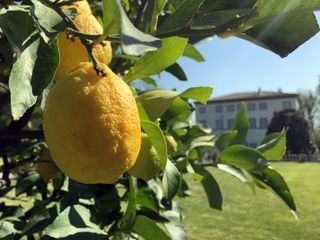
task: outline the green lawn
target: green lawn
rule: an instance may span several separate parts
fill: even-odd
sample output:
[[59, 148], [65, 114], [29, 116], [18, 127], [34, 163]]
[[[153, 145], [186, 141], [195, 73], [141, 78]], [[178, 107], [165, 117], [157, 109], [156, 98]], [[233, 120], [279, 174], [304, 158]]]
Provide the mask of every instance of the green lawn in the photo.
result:
[[320, 240], [320, 164], [314, 163], [276, 163], [272, 166], [283, 175], [287, 182], [294, 196], [298, 210], [299, 222], [294, 218], [284, 203], [270, 191], [262, 190], [258, 189], [255, 195], [250, 189], [235, 178], [209, 166], [208, 168], [213, 174], [220, 185], [224, 198], [223, 211], [221, 212], [209, 208], [204, 191], [198, 182], [193, 181], [192, 176], [187, 176], [186, 179], [189, 184], [192, 193], [192, 197], [176, 200], [184, 208], [184, 221], [186, 228], [191, 240]]

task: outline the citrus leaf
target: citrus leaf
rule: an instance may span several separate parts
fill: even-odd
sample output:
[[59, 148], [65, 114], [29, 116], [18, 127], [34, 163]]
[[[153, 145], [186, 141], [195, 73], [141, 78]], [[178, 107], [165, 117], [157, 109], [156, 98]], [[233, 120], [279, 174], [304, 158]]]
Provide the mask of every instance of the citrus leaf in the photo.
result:
[[205, 0], [186, 0], [181, 4], [180, 4], [176, 11], [171, 15], [166, 18], [165, 19], [162, 23], [158, 30], [158, 33], [162, 34], [164, 33], [171, 32], [175, 30], [180, 29], [186, 26], [192, 19], [196, 14], [198, 12], [199, 8], [204, 1]]
[[162, 131], [158, 125], [152, 122], [148, 121], [141, 121], [142, 129], [145, 131], [149, 138], [152, 144], [155, 148], [158, 154], [160, 161], [161, 167], [163, 171], [166, 169], [167, 159], [167, 150], [166, 141], [164, 135]]
[[180, 173], [173, 163], [169, 160], [168, 159], [167, 164], [163, 175], [162, 182], [162, 183], [164, 195], [168, 201], [171, 201], [173, 198], [177, 193], [180, 187], [181, 180], [181, 176]]
[[241, 144], [245, 141], [249, 127], [249, 121], [246, 112], [245, 105], [246, 104], [242, 103], [237, 114], [233, 124], [232, 130], [237, 131], [237, 135], [232, 139], [231, 144], [232, 145], [237, 144]]
[[249, 182], [248, 181], [248, 180], [244, 173], [239, 169], [235, 167], [225, 164], [217, 164], [218, 169], [219, 169], [237, 178], [241, 181], [245, 183]]
[[261, 145], [256, 148], [258, 151], [262, 153], [264, 157], [268, 160], [282, 160], [283, 157], [286, 151], [286, 130], [284, 130], [280, 133], [274, 133], [269, 135], [263, 140]]
[[258, 151], [254, 149], [250, 148], [240, 145], [234, 145], [224, 149], [220, 156], [222, 163], [224, 163], [232, 165], [236, 167], [245, 169], [246, 170], [252, 170], [258, 168], [263, 168], [268, 166], [269, 164], [262, 154]]
[[209, 98], [212, 94], [213, 90], [211, 87], [194, 87], [188, 89], [179, 95], [180, 97], [190, 99], [196, 100], [198, 102], [202, 104], [206, 104]]
[[229, 146], [234, 138], [235, 137], [237, 136], [237, 131], [235, 130], [231, 131], [229, 131], [225, 132], [218, 136], [215, 142], [215, 146], [220, 150], [222, 151], [225, 148]]
[[37, 30], [34, 25], [33, 20], [29, 14], [27, 10], [21, 7], [11, 5], [5, 8], [0, 8], [0, 28], [4, 35], [6, 36], [15, 55], [15, 58], [19, 57], [24, 50], [31, 44], [34, 42], [34, 37], [38, 34]]
[[174, 76], [178, 79], [184, 81], [188, 80], [187, 79], [187, 76], [186, 76], [184, 71], [179, 64], [175, 63], [174, 64], [168, 67], [167, 67], [165, 71], [166, 71]]
[[252, 173], [252, 175], [262, 182], [264, 184], [270, 187], [287, 205], [291, 210], [296, 211], [296, 208], [294, 200], [289, 188], [287, 184], [281, 175], [276, 171], [270, 167], [268, 167], [261, 172], [263, 173]]
[[205, 61], [204, 57], [202, 55], [193, 45], [189, 44], [187, 44], [184, 51], [183, 56], [190, 58], [198, 62], [202, 62]]
[[104, 32], [101, 37], [94, 42], [97, 43], [101, 41], [108, 35], [116, 33], [120, 33], [121, 39], [121, 47], [124, 53], [128, 55], [141, 55], [145, 52], [149, 51], [153, 51], [157, 49], [161, 46], [161, 41], [157, 38], [153, 36], [146, 34], [142, 32], [134, 26], [128, 17], [122, 6], [120, 0], [103, 0], [103, 24]]
[[201, 175], [203, 177], [200, 181], [206, 193], [210, 207], [218, 210], [222, 210], [222, 201], [223, 203], [222, 194], [219, 185], [210, 172], [203, 167], [199, 165], [194, 165], [192, 166], [196, 173]]
[[185, 47], [187, 43], [187, 39], [182, 38], [178, 37], [171, 37], [162, 39], [162, 47], [156, 51], [148, 52], [140, 58], [130, 70], [124, 78], [125, 82], [130, 82], [136, 79], [143, 78], [160, 73], [168, 67], [174, 64], [180, 57], [183, 53]]
[[132, 176], [129, 176], [129, 186], [128, 201], [128, 205], [126, 211], [121, 219], [119, 223], [119, 227], [124, 230], [128, 230], [131, 229], [134, 224], [136, 216], [136, 182]]
[[33, 5], [31, 8], [30, 13], [36, 25], [39, 30], [40, 34], [43, 38], [46, 43], [48, 43], [54, 40], [59, 33], [60, 32], [62, 32], [65, 28], [65, 23], [63, 19], [56, 11], [37, 0], [32, 0]]
[[[28, 109], [35, 104], [37, 98], [49, 84], [53, 78], [57, 67], [59, 63], [59, 57], [57, 44], [55, 41], [50, 45], [45, 43], [41, 38], [38, 38], [24, 50], [19, 58], [14, 62], [9, 79], [9, 84], [11, 95], [11, 107], [12, 115], [15, 120], [19, 119], [26, 111]], [[45, 68], [42, 66], [48, 66]]]
[[171, 240], [171, 239], [168, 235], [162, 228], [157, 225], [157, 223], [150, 219], [144, 216], [140, 215], [138, 216], [137, 217], [135, 223], [132, 230], [136, 233], [142, 237], [146, 240], [155, 240], [153, 239], [162, 240]]
[[118, 1], [116, 0], [103, 0], [103, 38], [108, 35], [120, 33], [121, 27], [121, 13], [119, 9]]
[[138, 102], [141, 102], [144, 108], [151, 120], [155, 120], [163, 115], [169, 108], [174, 101], [180, 96], [184, 98], [191, 99], [198, 101], [202, 103], [206, 103], [212, 92], [212, 88], [208, 87], [193, 87], [180, 94], [178, 92], [162, 89], [154, 89], [148, 90], [142, 93], [137, 99]]
[[44, 230], [44, 235], [54, 238], [59, 239], [65, 238], [66, 239], [75, 239], [84, 240], [88, 239], [99, 240], [105, 239], [107, 235], [104, 231], [100, 229], [98, 225], [90, 221], [91, 217], [90, 210], [80, 205], [73, 205], [68, 207], [58, 215], [56, 219]]

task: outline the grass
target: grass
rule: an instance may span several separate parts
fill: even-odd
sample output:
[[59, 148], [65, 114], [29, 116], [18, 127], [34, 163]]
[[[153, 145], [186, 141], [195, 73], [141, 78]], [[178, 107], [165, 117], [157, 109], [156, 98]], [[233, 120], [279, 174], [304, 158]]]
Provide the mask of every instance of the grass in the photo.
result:
[[320, 240], [320, 164], [316, 163], [274, 163], [273, 167], [283, 175], [287, 182], [295, 199], [298, 210], [299, 221], [297, 221], [286, 206], [279, 198], [269, 191], [258, 189], [255, 195], [250, 189], [235, 178], [211, 167], [207, 167], [219, 183], [224, 197], [223, 211], [221, 212], [209, 208], [205, 194], [200, 184], [194, 181], [190, 175], [186, 176], [192, 194], [191, 198], [177, 199], [177, 202], [184, 208], [184, 221], [190, 240]]

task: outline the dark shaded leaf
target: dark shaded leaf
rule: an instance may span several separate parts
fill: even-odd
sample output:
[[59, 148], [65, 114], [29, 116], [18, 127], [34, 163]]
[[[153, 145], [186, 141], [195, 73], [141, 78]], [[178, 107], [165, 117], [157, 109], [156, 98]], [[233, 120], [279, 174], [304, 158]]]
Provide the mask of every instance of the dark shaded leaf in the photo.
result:
[[173, 163], [169, 160], [167, 162], [166, 168], [164, 172], [162, 180], [163, 192], [165, 196], [168, 201], [171, 201], [178, 191], [180, 186], [181, 178], [180, 172], [177, 169]]
[[281, 175], [276, 171], [270, 167], [263, 170], [262, 173], [252, 173], [254, 177], [258, 179], [263, 183], [271, 188], [287, 205], [291, 210], [296, 211], [296, 208], [293, 197], [285, 181]]
[[165, 71], [166, 71], [170, 73], [174, 76], [180, 80], [185, 81], [187, 80], [187, 76], [186, 76], [184, 71], [179, 64], [175, 63], [174, 64], [168, 67], [167, 67]]
[[199, 9], [199, 8], [204, 1], [205, 0], [185, 0], [177, 9], [174, 13], [166, 18], [163, 22], [158, 29], [158, 33], [162, 34], [165, 33], [174, 31], [183, 28], [190, 23], [192, 19], [197, 13]]
[[193, 165], [193, 167], [196, 173], [201, 175], [202, 177], [201, 181], [200, 181], [206, 193], [210, 207], [218, 210], [222, 210], [222, 204], [223, 200], [222, 195], [220, 188], [218, 184], [210, 172], [203, 167], [199, 165]]

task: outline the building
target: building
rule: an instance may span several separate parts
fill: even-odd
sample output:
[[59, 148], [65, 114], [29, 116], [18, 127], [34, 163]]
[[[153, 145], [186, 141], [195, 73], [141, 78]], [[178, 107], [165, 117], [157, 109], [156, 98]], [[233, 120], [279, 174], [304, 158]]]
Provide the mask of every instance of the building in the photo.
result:
[[251, 147], [255, 147], [259, 145], [261, 141], [266, 135], [267, 128], [272, 118], [275, 111], [286, 109], [299, 109], [298, 94], [284, 93], [280, 91], [276, 92], [268, 92], [258, 90], [260, 91], [254, 92], [237, 93], [213, 98], [209, 100], [207, 105], [196, 104], [196, 122], [205, 125], [213, 130], [214, 134], [218, 134], [225, 131], [231, 130], [235, 117], [240, 106], [241, 102], [245, 102], [250, 125], [247, 138], [245, 144]]

